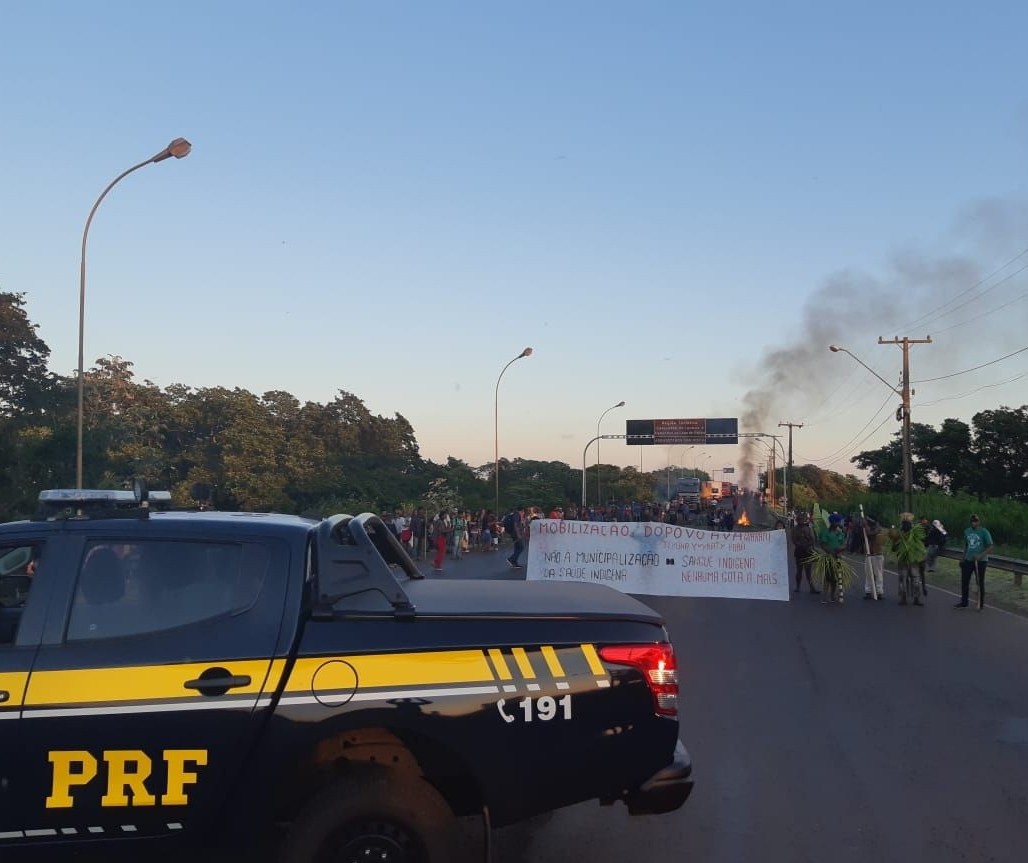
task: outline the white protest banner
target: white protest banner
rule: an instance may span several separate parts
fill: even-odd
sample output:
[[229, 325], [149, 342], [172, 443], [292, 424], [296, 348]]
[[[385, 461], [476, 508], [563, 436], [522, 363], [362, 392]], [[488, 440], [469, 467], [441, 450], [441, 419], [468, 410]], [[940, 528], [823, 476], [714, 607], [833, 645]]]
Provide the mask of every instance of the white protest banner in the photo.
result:
[[750, 532], [717, 532], [651, 522], [587, 522], [567, 520], [539, 519], [531, 521], [527, 563], [527, 579], [602, 583], [628, 593], [648, 595], [737, 598], [789, 601], [788, 557], [786, 531]]

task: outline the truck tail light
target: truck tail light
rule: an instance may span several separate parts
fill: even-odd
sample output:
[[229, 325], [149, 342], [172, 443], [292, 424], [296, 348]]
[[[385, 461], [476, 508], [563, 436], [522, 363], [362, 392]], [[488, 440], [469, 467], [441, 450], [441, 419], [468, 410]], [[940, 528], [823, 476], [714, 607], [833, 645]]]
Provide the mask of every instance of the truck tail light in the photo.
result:
[[612, 664], [629, 666], [637, 669], [643, 674], [653, 696], [656, 714], [667, 716], [677, 716], [679, 684], [677, 663], [673, 647], [669, 642], [640, 645], [613, 645], [601, 647], [598, 652], [602, 660]]

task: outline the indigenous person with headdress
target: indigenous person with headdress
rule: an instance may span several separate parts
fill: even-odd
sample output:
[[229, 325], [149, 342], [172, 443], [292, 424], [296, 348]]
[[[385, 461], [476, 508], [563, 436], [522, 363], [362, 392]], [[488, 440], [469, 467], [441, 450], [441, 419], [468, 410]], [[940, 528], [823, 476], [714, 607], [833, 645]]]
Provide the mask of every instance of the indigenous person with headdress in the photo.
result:
[[900, 529], [890, 529], [889, 535], [893, 552], [897, 558], [898, 570], [899, 604], [906, 605], [908, 601], [907, 581], [912, 574], [913, 565], [918, 565], [919, 579], [912, 584], [913, 595], [909, 597], [915, 605], [922, 605], [921, 594], [926, 593], [925, 580], [925, 567], [926, 551], [924, 542], [925, 536], [920, 524], [914, 525], [914, 515], [908, 512], [900, 513]]

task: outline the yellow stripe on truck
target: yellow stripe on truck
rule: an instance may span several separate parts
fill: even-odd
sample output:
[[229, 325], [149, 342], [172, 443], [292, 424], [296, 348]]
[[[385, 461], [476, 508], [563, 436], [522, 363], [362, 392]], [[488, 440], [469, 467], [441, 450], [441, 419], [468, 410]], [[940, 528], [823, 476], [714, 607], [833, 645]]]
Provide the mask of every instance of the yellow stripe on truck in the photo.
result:
[[255, 695], [260, 693], [271, 662], [270, 658], [254, 660], [212, 660], [208, 662], [158, 666], [146, 666], [33, 672], [25, 702], [25, 706], [67, 705], [71, 704], [112, 703], [182, 698], [194, 698], [200, 695], [199, 690], [186, 688], [184, 683], [199, 677], [202, 672], [213, 667], [223, 667], [235, 676], [250, 676], [250, 684], [230, 689], [232, 695]]
[[8, 698], [0, 704], [0, 708], [22, 706], [27, 681], [29, 676], [28, 672], [5, 672], [0, 674], [0, 690], [8, 692]]
[[594, 645], [590, 644], [583, 644], [581, 647], [591, 670], [594, 675], [606, 677], [606, 671], [599, 658]]
[[520, 647], [512, 648], [512, 654], [522, 676], [526, 679], [534, 679], [536, 675], [525, 649]]
[[541, 651], [548, 668], [552, 676], [556, 678], [562, 678], [566, 675], [554, 648], [551, 646], [542, 646]]
[[493, 648], [487, 651], [500, 680], [508, 680], [512, 679], [512, 674], [501, 651], [498, 649]]
[[397, 687], [494, 681], [495, 677], [484, 652], [480, 649], [418, 653], [399, 653], [375, 655], [343, 656], [297, 659], [286, 687], [291, 692], [311, 690], [314, 673], [326, 662], [342, 660], [350, 664], [357, 673], [358, 686], [362, 688]]

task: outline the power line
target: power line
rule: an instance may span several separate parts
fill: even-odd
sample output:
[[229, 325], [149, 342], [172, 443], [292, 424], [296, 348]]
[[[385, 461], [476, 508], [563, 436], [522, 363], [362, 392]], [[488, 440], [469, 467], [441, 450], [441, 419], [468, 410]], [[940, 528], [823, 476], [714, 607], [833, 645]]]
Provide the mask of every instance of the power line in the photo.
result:
[[870, 432], [848, 453], [841, 454], [829, 461], [825, 461], [824, 466], [827, 467], [838, 462], [847, 456], [858, 450], [869, 440], [891, 419], [887, 416]]
[[[1004, 309], [1018, 302], [1028, 296], [1028, 291], [1006, 303], [993, 309], [972, 317], [965, 319], [947, 327], [935, 330], [936, 334], [942, 332], [946, 332], [955, 328], [965, 326], [969, 323], [987, 316]], [[1028, 269], [1027, 265], [1022, 269]]]
[[[809, 426], [820, 425], [827, 421], [836, 420], [858, 407], [873, 390], [874, 379], [863, 375], [852, 389], [844, 393], [845, 400], [837, 407], [829, 404], [829, 399], [825, 399], [820, 406], [825, 408], [824, 412], [812, 419], [804, 418], [804, 422]], [[833, 398], [842, 386], [851, 382], [860, 372], [859, 367], [855, 367], [840, 387], [833, 391], [831, 398]]]
[[836, 457], [846, 452], [862, 433], [869, 427], [895, 396], [895, 394], [891, 394], [874, 413], [861, 429], [855, 434], [853, 438], [837, 450], [824, 457], [816, 459], [810, 459], [811, 463], [829, 462], [837, 459]]
[[[1028, 246], [1019, 253], [988, 275], [936, 308], [910, 323], [900, 327], [903, 329], [922, 328], [924, 323], [940, 319], [973, 301], [976, 297], [972, 297], [961, 305], [945, 311], [940, 311], [956, 302], [969, 293], [973, 291], [1028, 253]], [[1027, 264], [981, 293], [979, 297], [984, 295], [1026, 269], [1028, 269]]]
[[973, 395], [986, 389], [1000, 387], [1022, 379], [1028, 376], [1028, 372], [1024, 372], [1006, 380], [991, 384], [986, 384], [964, 393], [953, 396], [948, 396], [928, 402], [918, 402], [916, 406], [921, 407], [931, 406], [948, 401], [958, 400]]
[[937, 381], [956, 377], [965, 374], [996, 364], [1026, 351], [1028, 351], [1028, 345], [1007, 355], [971, 368], [956, 372], [932, 378], [923, 379], [911, 382], [917, 384]]

